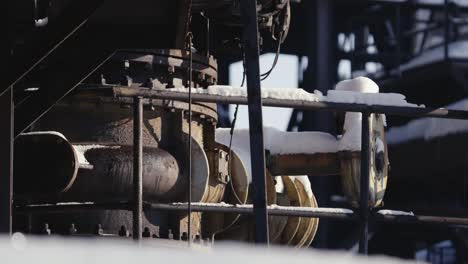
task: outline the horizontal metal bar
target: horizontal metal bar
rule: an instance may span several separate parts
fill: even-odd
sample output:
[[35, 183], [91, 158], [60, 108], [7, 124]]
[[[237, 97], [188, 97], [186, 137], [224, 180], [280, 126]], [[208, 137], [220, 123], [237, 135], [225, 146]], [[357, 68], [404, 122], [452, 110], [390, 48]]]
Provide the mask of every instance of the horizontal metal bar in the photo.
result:
[[[417, 215], [407, 212], [382, 210], [374, 212], [368, 216], [371, 220], [382, 223], [411, 224], [419, 224], [468, 226], [468, 218], [440, 216], [429, 216]], [[70, 203], [44, 204], [36, 204], [15, 206], [15, 213], [22, 214], [33, 213], [56, 212], [80, 212], [88, 210], [132, 210], [132, 203], [128, 202], [120, 202], [98, 203], [90, 202], [78, 203], [72, 202]], [[319, 218], [327, 218], [340, 220], [359, 221], [358, 216], [353, 210], [340, 208], [318, 208], [296, 207], [289, 207], [273, 205], [268, 207], [268, 214], [278, 216], [310, 217]], [[208, 203], [192, 203], [192, 212], [223, 213], [253, 214], [253, 205], [240, 205]], [[144, 202], [144, 210], [169, 211], [187, 211], [187, 203], [177, 203], [165, 204]]]
[[[34, 213], [55, 212], [79, 212], [89, 210], [132, 210], [133, 203], [127, 202], [122, 202], [100, 203], [89, 202], [79, 203], [72, 202], [70, 203], [44, 204], [36, 204], [16, 206], [14, 211], [19, 214]], [[271, 215], [305, 217], [312, 217], [329, 218], [351, 220], [357, 219], [353, 211], [348, 209], [330, 208], [316, 208], [294, 207], [272, 206], [268, 206], [268, 213]], [[192, 212], [199, 212], [235, 213], [240, 214], [253, 214], [253, 205], [237, 205], [209, 203], [192, 203]], [[154, 203], [146, 203], [144, 205], [144, 210], [173, 211], [187, 211], [187, 203], [174, 203], [170, 204]]]
[[20, 214], [37, 213], [52, 212], [56, 213], [67, 212], [81, 212], [89, 210], [132, 210], [133, 203], [127, 202], [108, 202], [104, 203], [90, 202], [65, 202], [63, 203], [51, 203], [39, 204], [19, 205], [15, 206], [15, 213]]
[[375, 221], [389, 223], [419, 223], [432, 224], [449, 225], [453, 225], [468, 226], [468, 218], [449, 217], [441, 216], [432, 216], [410, 215], [392, 215], [386, 214], [384, 215], [376, 213], [373, 217]]
[[[267, 206], [268, 215], [283, 216], [306, 217], [328, 218], [348, 220], [358, 220], [353, 210], [337, 208], [318, 208], [296, 207], [273, 206]], [[246, 214], [254, 214], [253, 205], [242, 205], [220, 204], [196, 203], [191, 203], [192, 211], [197, 212], [229, 213]], [[156, 203], [147, 203], [145, 208], [151, 210], [174, 211], [185, 211], [187, 207], [187, 203], [160, 204]]]
[[[451, 110], [444, 108], [428, 108], [378, 105], [357, 104], [347, 103], [321, 102], [304, 101], [268, 98], [263, 98], [263, 106], [290, 108], [309, 110], [319, 110], [343, 112], [364, 112], [417, 117], [423, 117], [444, 118], [468, 120], [468, 111], [456, 110]], [[130, 97], [141, 96], [146, 98], [184, 101], [188, 101], [188, 93], [180, 92], [173, 92], [161, 90], [153, 90], [141, 88], [121, 87], [112, 87], [112, 94], [116, 97]], [[192, 100], [198, 102], [208, 102], [228, 104], [238, 104], [247, 105], [247, 97], [235, 96], [227, 96], [193, 93]]]

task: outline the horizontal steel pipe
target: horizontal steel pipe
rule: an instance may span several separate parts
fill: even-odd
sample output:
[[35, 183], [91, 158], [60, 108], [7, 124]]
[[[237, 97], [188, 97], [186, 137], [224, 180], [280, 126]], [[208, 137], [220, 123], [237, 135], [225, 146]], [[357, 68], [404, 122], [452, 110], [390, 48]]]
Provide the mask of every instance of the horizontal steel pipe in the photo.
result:
[[[343, 112], [358, 112], [381, 113], [385, 114], [406, 116], [443, 118], [468, 120], [468, 111], [456, 110], [451, 110], [443, 108], [429, 108], [407, 107], [398, 106], [376, 105], [326, 102], [317, 102], [279, 99], [263, 98], [263, 106], [301, 109], [306, 110], [321, 110]], [[183, 101], [188, 101], [188, 93], [146, 89], [126, 87], [112, 87], [111, 91], [103, 91], [105, 94], [111, 92], [114, 97], [131, 97], [140, 96], [152, 99], [161, 99]], [[229, 104], [236, 104], [247, 105], [247, 97], [233, 96], [227, 96], [203, 94], [195, 94], [191, 94], [193, 102], [209, 102]]]
[[453, 225], [468, 226], [468, 218], [449, 217], [441, 216], [431, 216], [409, 215], [385, 215], [376, 214], [374, 217], [375, 221], [389, 223], [417, 223], [432, 224], [449, 225]]
[[272, 154], [267, 157], [267, 167], [270, 173], [275, 176], [278, 175], [299, 175], [322, 176], [332, 176], [340, 174], [340, 163], [337, 153], [316, 153], [314, 154]]
[[[103, 203], [86, 202], [82, 203], [69, 203], [16, 205], [15, 212], [21, 214], [52, 212], [79, 212], [89, 210], [101, 210], [105, 209], [112, 210], [132, 210], [132, 204], [128, 202], [117, 202]], [[342, 220], [358, 221], [357, 214], [350, 209], [334, 208], [314, 208], [294, 207], [268, 206], [268, 215], [285, 216], [327, 218]], [[370, 218], [375, 221], [385, 223], [392, 223], [450, 225], [468, 226], [468, 218], [437, 216], [429, 216], [402, 214], [402, 212], [389, 213], [381, 214], [377, 212], [370, 215]], [[252, 205], [213, 204], [207, 203], [192, 203], [192, 211], [197, 212], [238, 213], [236, 214], [254, 214]], [[187, 211], [187, 203], [174, 203], [170, 204], [150, 203], [145, 202], [144, 205], [144, 210], [175, 211]]]
[[15, 213], [20, 214], [43, 213], [61, 213], [80, 212], [84, 212], [90, 210], [132, 210], [133, 203], [127, 202], [106, 202], [102, 203], [88, 202], [67, 202], [63, 203], [36, 204], [22, 205], [15, 205]]

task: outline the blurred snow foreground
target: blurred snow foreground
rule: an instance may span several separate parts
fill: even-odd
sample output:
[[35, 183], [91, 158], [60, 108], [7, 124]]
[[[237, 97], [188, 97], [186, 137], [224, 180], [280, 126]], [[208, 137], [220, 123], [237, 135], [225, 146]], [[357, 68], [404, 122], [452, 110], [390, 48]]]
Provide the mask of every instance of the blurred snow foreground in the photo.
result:
[[300, 250], [288, 248], [270, 247], [271, 248], [242, 244], [220, 244], [214, 247], [202, 246], [194, 244], [189, 249], [185, 243], [166, 240], [149, 240], [140, 246], [130, 240], [108, 239], [69, 239], [49, 237], [40, 239], [16, 233], [10, 239], [6, 237], [0, 238], [0, 254], [2, 258], [2, 263], [30, 263], [39, 264], [44, 263], [51, 264], [98, 263], [127, 264], [168, 262], [172, 264], [204, 263], [243, 264], [255, 263], [282, 264], [286, 263], [290, 264], [295, 263], [301, 264], [309, 262], [326, 264], [335, 263], [379, 263], [383, 264], [398, 263], [410, 263], [410, 262], [393, 258], [383, 257], [363, 257], [348, 253], [332, 251]]

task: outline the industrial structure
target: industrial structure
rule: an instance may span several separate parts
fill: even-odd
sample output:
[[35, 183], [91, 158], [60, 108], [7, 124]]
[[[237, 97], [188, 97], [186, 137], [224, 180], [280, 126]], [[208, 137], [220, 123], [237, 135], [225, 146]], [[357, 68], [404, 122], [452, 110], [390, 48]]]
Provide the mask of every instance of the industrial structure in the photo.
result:
[[[440, 108], [466, 97], [466, 72], [468, 45], [464, 45], [468, 15], [468, 4], [463, 1], [307, 0], [183, 0], [172, 1], [35, 0], [31, 1], [8, 1], [1, 26], [3, 33], [2, 58], [7, 62], [0, 90], [0, 232], [8, 234], [19, 232], [37, 235], [85, 236], [94, 239], [113, 237], [144, 239], [171, 239], [189, 243], [223, 240], [290, 245], [295, 247], [357, 250], [363, 254], [383, 254], [438, 263], [468, 263], [468, 176], [465, 123], [468, 118], [462, 101], [453, 109]], [[289, 132], [324, 131], [333, 145], [352, 132], [345, 125], [352, 116], [359, 117], [358, 148], [309, 152], [296, 149], [276, 152], [266, 142], [268, 135], [262, 124], [262, 106], [294, 108], [288, 127]], [[302, 99], [263, 95], [261, 81], [273, 72], [280, 54], [293, 54], [308, 65], [300, 68], [299, 86], [308, 92]], [[364, 75], [376, 80], [381, 92], [404, 94], [409, 101], [426, 107], [385, 102], [389, 97], [350, 91], [358, 100], [333, 101], [329, 92], [338, 81]], [[249, 106], [248, 164], [232, 143], [235, 121], [229, 119], [227, 106], [241, 104]], [[243, 61], [246, 93], [227, 94], [222, 86], [229, 83], [229, 65], [237, 61]], [[274, 52], [277, 58], [269, 71], [260, 73], [259, 55]], [[228, 127], [225, 143], [220, 142], [218, 127]], [[382, 98], [376, 104], [365, 99]]]

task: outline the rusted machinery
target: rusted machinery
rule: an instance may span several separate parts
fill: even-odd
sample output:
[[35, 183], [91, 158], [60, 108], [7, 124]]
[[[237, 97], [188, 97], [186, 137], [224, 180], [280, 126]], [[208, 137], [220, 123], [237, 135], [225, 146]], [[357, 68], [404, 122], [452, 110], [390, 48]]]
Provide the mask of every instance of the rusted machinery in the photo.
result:
[[[103, 32], [97, 38], [118, 49], [71, 93], [61, 100], [25, 133], [20, 134], [15, 142], [15, 204], [74, 203], [117, 203], [131, 200], [133, 159], [132, 152], [134, 119], [130, 100], [105, 94], [106, 90], [116, 86], [156, 90], [185, 87], [205, 88], [218, 83], [218, 65], [209, 47], [210, 40], [201, 41], [200, 28], [194, 28], [193, 35], [188, 33], [189, 15], [179, 20], [177, 30], [160, 42], [146, 43], [141, 39], [127, 40], [120, 45], [111, 44], [115, 37], [111, 32]], [[210, 203], [248, 204], [252, 202], [252, 189], [248, 176], [250, 169], [235, 151], [215, 141], [217, 110], [215, 103], [188, 103], [175, 100], [143, 99], [143, 200], [151, 203], [188, 202], [189, 175], [191, 175], [191, 202]], [[299, 153], [268, 155], [267, 194], [268, 205], [308, 207], [319, 207], [305, 175], [342, 175], [344, 191], [352, 206], [356, 207], [359, 194], [360, 160], [359, 150], [328, 153], [303, 154]], [[144, 236], [150, 237], [192, 240], [196, 238], [253, 241], [253, 226], [250, 217], [229, 213], [191, 213], [191, 222], [186, 212], [146, 211], [143, 218]], [[73, 234], [90, 234], [127, 236], [132, 232], [132, 211], [103, 209], [83, 212], [41, 212], [17, 217], [16, 230], [35, 233]], [[296, 217], [270, 216], [270, 241], [305, 248], [312, 243], [318, 227], [318, 219]], [[371, 161], [371, 206], [379, 206], [384, 196], [388, 161], [381, 115], [372, 115], [371, 129], [373, 154]], [[237, 1], [193, 1], [190, 6], [181, 5], [180, 13], [207, 11], [211, 19], [222, 21], [217, 25], [234, 30], [229, 40], [234, 42], [240, 24]], [[269, 32], [280, 44], [287, 35], [289, 23], [289, 1], [265, 1], [259, 5], [260, 28]], [[90, 29], [82, 45], [102, 27], [117, 18], [132, 17], [141, 7], [123, 15], [126, 4], [119, 1], [111, 13], [100, 9], [90, 20]], [[44, 70], [47, 82], [37, 89], [26, 89], [18, 97], [25, 98], [36, 93], [48, 93], [47, 87], [55, 82], [46, 64]], [[20, 84], [27, 86], [35, 85], [38, 80], [32, 79]], [[189, 174], [189, 153], [186, 147], [191, 142], [191, 170]], [[59, 79], [70, 69], [61, 69], [55, 73]], [[51, 20], [60, 9], [59, 4], [50, 15]], [[70, 60], [78, 59], [79, 54], [70, 54]], [[122, 32], [130, 32], [137, 27], [133, 25]], [[153, 21], [160, 26], [163, 20]], [[62, 63], [63, 59], [49, 63]], [[125, 48], [134, 45], [142, 48]], [[66, 5], [67, 1], [56, 1]], [[189, 223], [191, 232], [188, 238]], [[223, 46], [225, 52], [230, 48]]]

